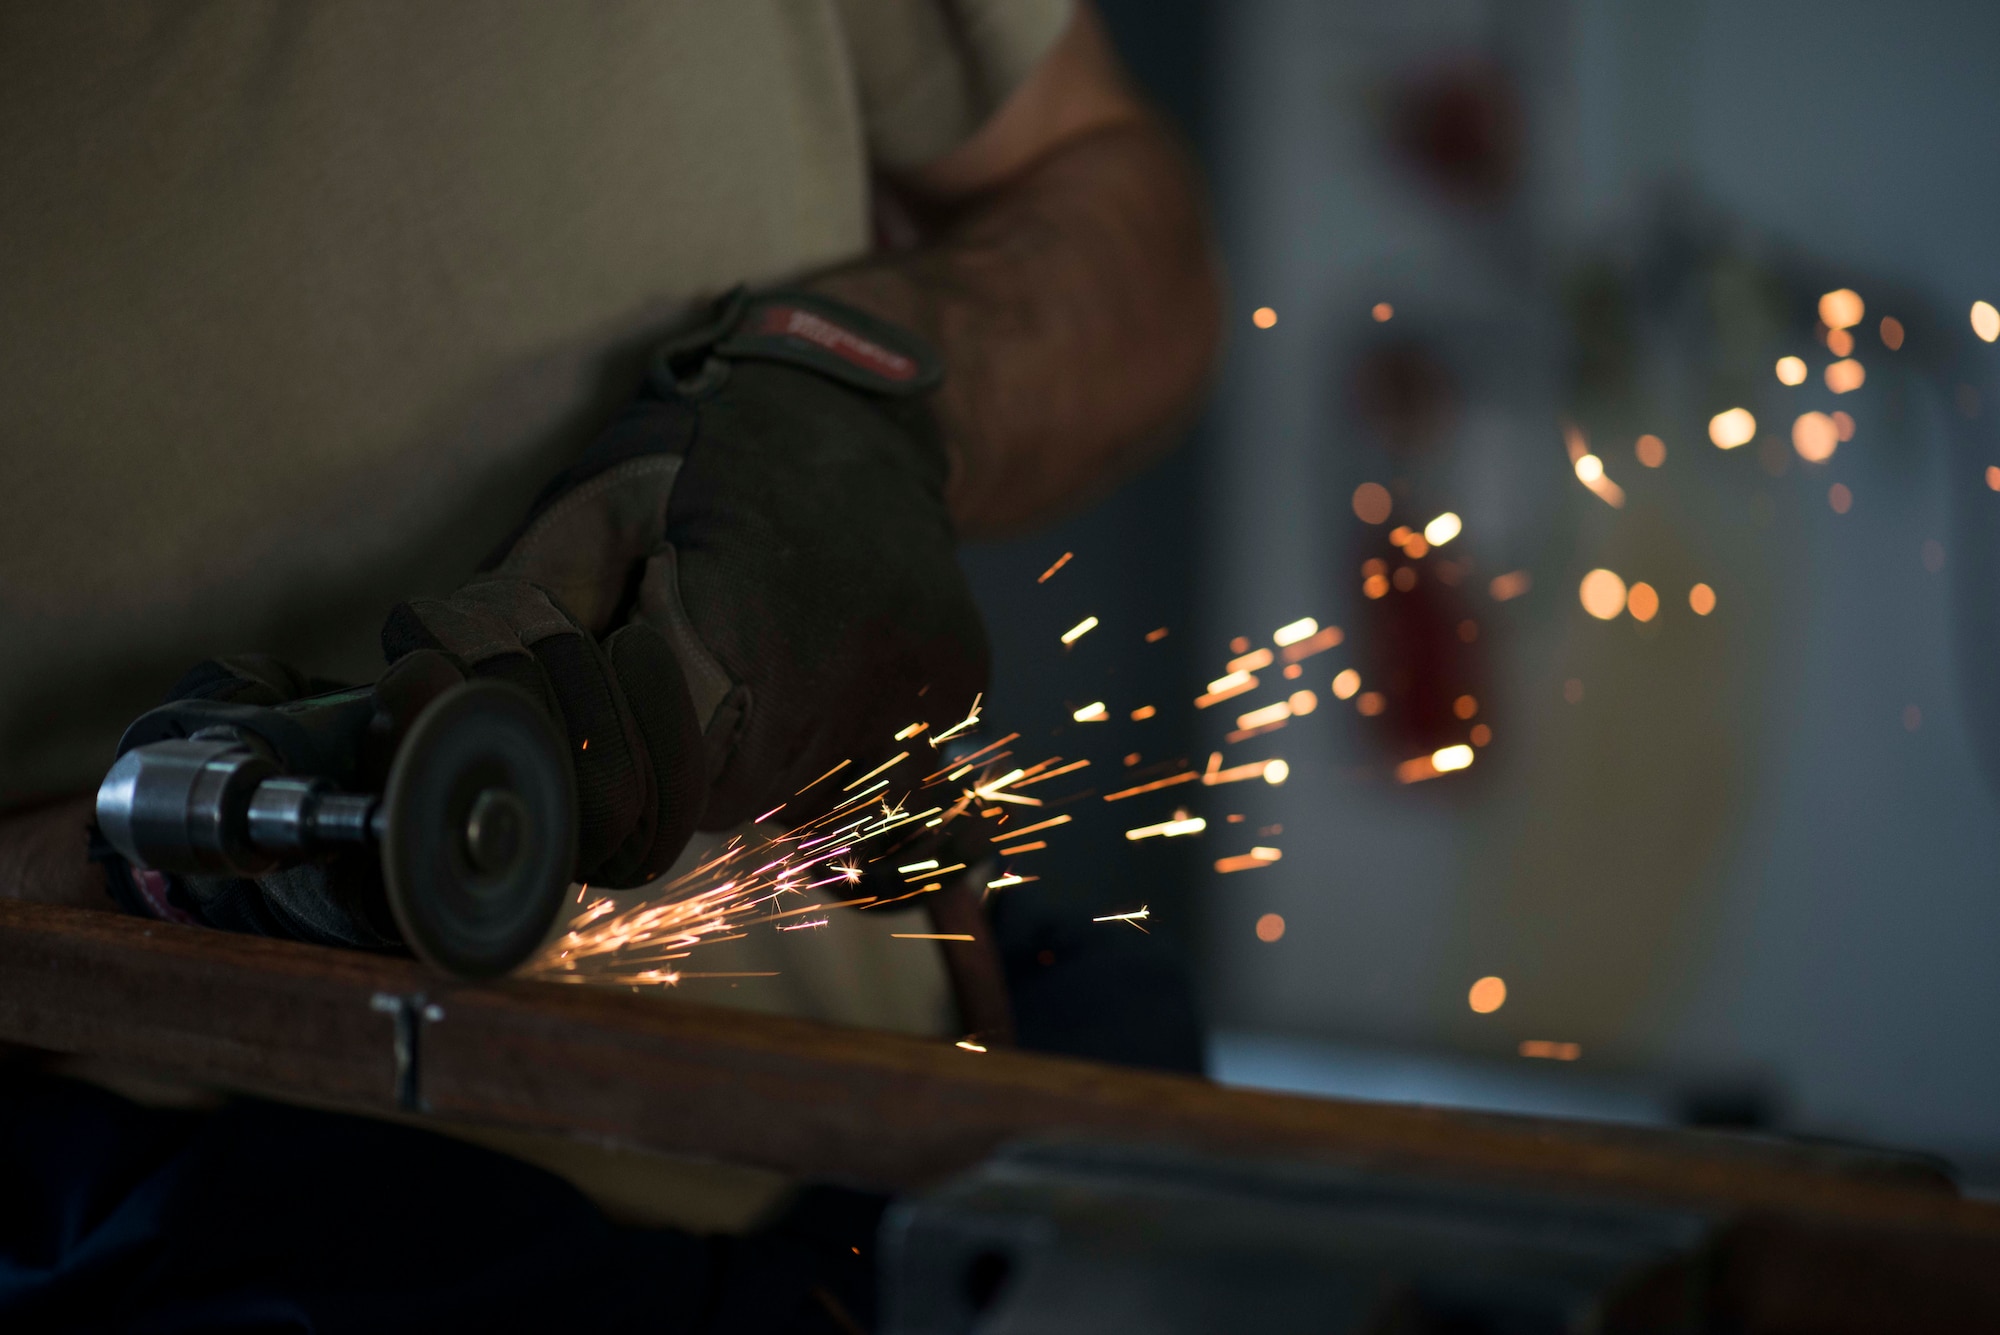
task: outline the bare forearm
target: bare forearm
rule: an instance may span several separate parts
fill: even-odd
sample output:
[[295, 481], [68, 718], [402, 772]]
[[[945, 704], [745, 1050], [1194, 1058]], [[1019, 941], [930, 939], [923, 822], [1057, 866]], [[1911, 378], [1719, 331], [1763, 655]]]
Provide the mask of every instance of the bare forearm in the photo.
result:
[[1100, 493], [1161, 449], [1202, 390], [1219, 337], [1219, 284], [1192, 170], [1168, 133], [1148, 120], [1103, 128], [1068, 142], [997, 191], [959, 210], [929, 247], [825, 275], [814, 286], [922, 332], [940, 348], [949, 372], [936, 404], [953, 459], [950, 505], [962, 535], [981, 538], [1016, 531]]

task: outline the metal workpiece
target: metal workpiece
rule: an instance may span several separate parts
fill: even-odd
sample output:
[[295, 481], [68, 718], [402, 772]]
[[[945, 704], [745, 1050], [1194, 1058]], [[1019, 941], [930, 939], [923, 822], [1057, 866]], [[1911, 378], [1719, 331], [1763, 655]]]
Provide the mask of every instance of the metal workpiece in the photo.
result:
[[1662, 1332], [1704, 1330], [1701, 1257], [1714, 1225], [1704, 1212], [1588, 1196], [1502, 1188], [1296, 1160], [1259, 1160], [1104, 1142], [1013, 1146], [929, 1195], [895, 1205], [882, 1226], [885, 1330], [893, 1335], [1059, 1335], [1113, 1330], [1143, 1335], [1252, 1330], [1269, 1335], [1500, 1329], [1530, 1335], [1639, 1330]]
[[[408, 1112], [915, 1195], [893, 1209], [880, 1240], [885, 1331], [1343, 1332], [1367, 1309], [1380, 1333], [1562, 1330], [1547, 1313], [1577, 1313], [1568, 1330], [1673, 1332], [1693, 1300], [1717, 1333], [2000, 1330], [2000, 1205], [1958, 1196], [1946, 1181], [1775, 1139], [1323, 1099], [1220, 1086], [1197, 1078], [1017, 1051], [973, 1054], [942, 1041], [524, 978], [460, 984], [386, 953], [335, 950], [81, 908], [0, 898], [0, 1041], [134, 1064], [193, 1083], [360, 1111]], [[1086, 1137], [1176, 1147], [995, 1153], [1002, 1144]], [[1498, 1310], [1541, 1315], [1480, 1323], [1466, 1313]], [[1223, 1290], [1248, 1297], [1214, 1320]], [[1035, 1322], [1063, 1294], [1077, 1306]]]

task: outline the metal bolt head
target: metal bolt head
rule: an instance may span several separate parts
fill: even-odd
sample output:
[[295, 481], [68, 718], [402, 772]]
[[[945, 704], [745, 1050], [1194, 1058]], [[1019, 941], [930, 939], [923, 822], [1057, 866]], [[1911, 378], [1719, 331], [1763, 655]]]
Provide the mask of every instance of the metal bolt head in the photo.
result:
[[474, 869], [487, 875], [500, 876], [512, 869], [524, 852], [529, 815], [523, 802], [511, 790], [488, 787], [475, 796], [464, 829], [464, 853]]

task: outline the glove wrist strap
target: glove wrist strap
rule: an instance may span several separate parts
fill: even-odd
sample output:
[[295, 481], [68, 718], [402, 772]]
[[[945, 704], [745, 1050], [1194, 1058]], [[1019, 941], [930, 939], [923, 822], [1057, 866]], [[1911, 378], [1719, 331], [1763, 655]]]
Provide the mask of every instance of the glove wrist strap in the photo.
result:
[[915, 397], [933, 391], [943, 379], [943, 362], [927, 341], [911, 331], [851, 305], [816, 292], [786, 288], [750, 292], [739, 288], [718, 301], [712, 317], [703, 326], [665, 344], [655, 355], [648, 377], [661, 395], [680, 395], [708, 358], [773, 361], [798, 366], [864, 391], [892, 397]]

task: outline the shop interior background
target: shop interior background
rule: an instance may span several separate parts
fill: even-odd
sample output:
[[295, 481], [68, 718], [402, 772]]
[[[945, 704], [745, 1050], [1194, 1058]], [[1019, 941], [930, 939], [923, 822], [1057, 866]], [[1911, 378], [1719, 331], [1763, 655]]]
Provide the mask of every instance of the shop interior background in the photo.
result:
[[[1013, 895], [1051, 923], [1148, 906], [1150, 935], [1103, 923], [1093, 948], [1126, 952], [1138, 973], [1186, 961], [1198, 976], [1212, 1074], [1245, 1084], [1536, 1112], [1746, 1127], [1927, 1150], [1950, 1158], [1975, 1188], [2000, 1173], [2000, 489], [1998, 346], [1974, 332], [1973, 302], [2000, 302], [2000, 10], [1973, 0], [1615, 4], [1608, 1], [1109, 0], [1102, 7], [1134, 72], [1188, 133], [1213, 189], [1231, 284], [1230, 345], [1212, 404], [1185, 446], [1135, 484], [1051, 532], [967, 554], [997, 641], [995, 718], [1035, 721], [1098, 761], [1284, 757], [1287, 781], [1202, 792], [1203, 837], [1126, 844], [1107, 815]], [[1235, 703], [1192, 707], [1233, 653], [1304, 617], [1343, 630], [1342, 644], [1301, 663], [1315, 711], [1234, 746]], [[1399, 764], [1489, 728], [1466, 770], [1400, 784]], [[1585, 609], [1581, 581], [1596, 568], [1654, 592], [1604, 620]], [[1388, 535], [1450, 511], [1461, 534], [1413, 560]], [[1396, 699], [1368, 717], [1330, 679], [1349, 667]], [[1821, 294], [1857, 293], [1866, 314], [1842, 332], [1818, 322]], [[1718, 449], [1710, 421], [1739, 406], [1756, 421], [1747, 445]], [[1280, 848], [1283, 858], [1233, 875], [1214, 870], [1242, 844]], [[1353, 500], [1365, 482], [1389, 489], [1393, 518], [1364, 524]], [[1797, 418], [1846, 415], [1830, 458], [1813, 426], [1794, 444]], [[1406, 566], [1414, 586], [1369, 597], [1366, 574]], [[1858, 362], [1865, 382], [1836, 395], [1825, 377], [1835, 361]], [[1067, 650], [1057, 636], [1088, 614], [1102, 627]], [[1111, 717], [1094, 732], [1070, 714], [1101, 698]], [[1805, 364], [1803, 384], [1780, 381], [1784, 356]], [[1640, 460], [1641, 435], [1665, 448], [1657, 468]], [[1689, 605], [1694, 584], [1715, 592], [1709, 615]]]

